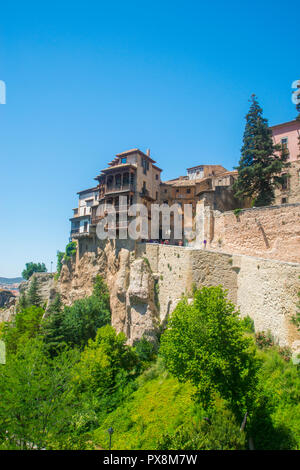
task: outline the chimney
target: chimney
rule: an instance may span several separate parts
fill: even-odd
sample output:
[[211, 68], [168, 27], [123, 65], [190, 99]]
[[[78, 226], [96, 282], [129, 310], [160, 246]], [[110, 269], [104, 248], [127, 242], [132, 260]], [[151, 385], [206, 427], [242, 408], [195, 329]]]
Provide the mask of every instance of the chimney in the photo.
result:
[[149, 147], [146, 151], [146, 154], [149, 158], [150, 156], [150, 151]]

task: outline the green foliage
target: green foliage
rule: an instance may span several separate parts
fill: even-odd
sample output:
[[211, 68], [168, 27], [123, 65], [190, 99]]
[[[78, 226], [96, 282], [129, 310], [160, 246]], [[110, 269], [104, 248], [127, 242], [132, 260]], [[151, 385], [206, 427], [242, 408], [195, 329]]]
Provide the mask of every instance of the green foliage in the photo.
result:
[[14, 355], [10, 356], [5, 367], [0, 367], [0, 441], [3, 448], [42, 449], [86, 448], [87, 444], [80, 434], [79, 417], [81, 404], [70, 395], [72, 369], [78, 358], [76, 351], [67, 352], [52, 360], [45, 354], [43, 343], [37, 339], [32, 339], [25, 344], [23, 349], [19, 351]]
[[287, 449], [300, 449], [300, 374], [299, 370], [291, 361], [287, 361], [282, 358], [276, 348], [270, 348], [259, 351], [259, 353], [262, 363], [258, 376], [259, 380], [258, 387], [258, 395], [255, 408], [255, 412], [250, 420], [248, 432], [252, 434], [254, 439], [255, 449], [261, 449], [280, 450]]
[[193, 303], [189, 304], [186, 298], [180, 301], [170, 318], [167, 330], [162, 336], [160, 352], [165, 360], [168, 370], [172, 373], [181, 381], [189, 380], [197, 387], [196, 398], [207, 409], [213, 407], [217, 394], [226, 399], [231, 409], [240, 417], [246, 412], [252, 410], [257, 381], [257, 371], [259, 367], [259, 362], [256, 356], [255, 347], [252, 339], [244, 336], [244, 331], [233, 304], [227, 300], [225, 291], [220, 287], [205, 287], [195, 293]]
[[66, 245], [65, 252], [57, 251], [57, 270], [55, 276], [56, 281], [59, 278], [64, 260], [69, 261], [76, 253], [77, 248], [77, 244], [76, 241], [71, 241]]
[[149, 368], [150, 363], [154, 361], [156, 359], [157, 355], [157, 345], [152, 342], [148, 340], [143, 336], [139, 341], [135, 341], [134, 344], [134, 349], [142, 365], [143, 370], [144, 369], [148, 366]]
[[240, 213], [242, 212], [242, 209], [238, 208], [235, 208], [237, 209], [233, 209], [235, 210], [233, 211], [235, 216], [238, 218]]
[[65, 260], [69, 260], [70, 258], [76, 254], [77, 244], [75, 241], [72, 241], [68, 243], [65, 250], [65, 254], [64, 256]]
[[26, 298], [26, 304], [29, 305], [40, 306], [41, 302], [41, 299], [39, 293], [38, 282], [36, 277], [34, 276], [31, 281], [30, 284], [30, 285]]
[[27, 280], [31, 277], [33, 273], [38, 272], [48, 272], [44, 263], [38, 263], [28, 262], [30, 263], [26, 263], [26, 267], [23, 271], [22, 273], [22, 277]]
[[[298, 293], [298, 298], [299, 300], [297, 304], [297, 311], [296, 315], [291, 318], [292, 323], [294, 323], [299, 331], [300, 331], [300, 290]], [[299, 278], [300, 280], [300, 275]]]
[[72, 306], [66, 306], [62, 309], [61, 304], [58, 298], [57, 303], [50, 308], [49, 316], [45, 321], [44, 327], [45, 341], [48, 345], [51, 354], [54, 354], [62, 348], [66, 344], [71, 347], [78, 346], [82, 348], [86, 345], [89, 339], [95, 338], [97, 329], [110, 322], [110, 316], [109, 293], [107, 287], [102, 279], [99, 275], [95, 280], [93, 294], [89, 297], [75, 301]]
[[165, 434], [159, 439], [157, 448], [160, 450], [241, 450], [247, 449], [245, 433], [240, 431], [240, 427], [237, 422], [233, 414], [229, 411], [225, 409], [218, 409], [209, 420], [202, 419], [201, 421], [193, 420], [181, 426], [172, 434]]
[[247, 316], [240, 320], [242, 326], [245, 332], [251, 333], [255, 333], [255, 331], [254, 322], [252, 318], [247, 315]]
[[13, 322], [6, 322], [3, 329], [2, 334], [2, 338], [5, 342], [6, 346], [7, 353], [14, 353], [18, 350], [21, 350], [29, 339], [37, 336], [40, 332], [41, 323], [44, 311], [41, 307], [31, 306], [16, 313], [15, 317]]
[[261, 206], [270, 205], [273, 201], [275, 197], [274, 191], [275, 187], [283, 183], [283, 178], [280, 174], [284, 168], [290, 166], [287, 162], [288, 156], [286, 149], [274, 144], [272, 137], [272, 132], [268, 126], [267, 120], [263, 117], [262, 112], [255, 95], [252, 95], [250, 109], [246, 117], [246, 125], [243, 140], [243, 146], [241, 150], [242, 155], [238, 167], [238, 178], [234, 184], [235, 196], [238, 198], [249, 198], [254, 199], [255, 206]]
[[60, 251], [57, 251], [57, 267], [56, 278], [58, 278], [61, 272], [62, 266], [62, 262], [65, 255], [65, 253]]
[[136, 377], [139, 369], [139, 359], [134, 349], [126, 345], [126, 336], [122, 333], [117, 334], [115, 330], [110, 325], [106, 325], [98, 330], [95, 340], [89, 340], [88, 344], [82, 353], [80, 361], [76, 367], [74, 377], [74, 381], [79, 394], [83, 393], [92, 394], [96, 396], [98, 400], [98, 408], [103, 412], [112, 410], [122, 399], [128, 382]]
[[[233, 305], [227, 301], [225, 292], [219, 287], [194, 290], [194, 299], [190, 305], [185, 297], [179, 303], [172, 315], [167, 329], [161, 336], [161, 356], [156, 359], [156, 345], [144, 337], [132, 347], [126, 344], [126, 336], [122, 333], [118, 334], [109, 324], [109, 292], [102, 278], [96, 277], [93, 295], [79, 303], [75, 302], [71, 307], [63, 307], [60, 297], [56, 297], [47, 310], [47, 319], [43, 320], [44, 311], [41, 307], [31, 306], [19, 310], [13, 322], [0, 324], [0, 336], [5, 341], [8, 354], [6, 365], [0, 365], [0, 449], [88, 449], [97, 444], [103, 449], [108, 448], [108, 427], [114, 427], [113, 449], [192, 449], [245, 449], [247, 440], [251, 435], [256, 449], [300, 449], [300, 370], [289, 360], [291, 351], [265, 342], [264, 333], [259, 342], [262, 349], [255, 347], [253, 321], [249, 318], [240, 319]], [[239, 430], [246, 408], [249, 413], [245, 433]]]
[[156, 306], [158, 310], [159, 312], [160, 310], [159, 293], [159, 283], [158, 279], [155, 279], [154, 282], [154, 301]]
[[112, 449], [157, 449], [159, 439], [165, 433], [174, 433], [177, 427], [190, 420], [193, 414], [194, 407], [192, 397], [194, 390], [193, 386], [189, 383], [183, 384], [179, 383], [177, 379], [168, 375], [164, 368], [162, 361], [158, 361], [148, 370], [143, 373], [136, 381], [137, 389], [121, 403], [119, 407], [105, 417], [101, 423], [100, 427], [94, 434], [94, 439], [101, 448], [108, 449], [108, 437], [107, 430], [111, 425], [115, 431], [113, 435], [112, 444]]

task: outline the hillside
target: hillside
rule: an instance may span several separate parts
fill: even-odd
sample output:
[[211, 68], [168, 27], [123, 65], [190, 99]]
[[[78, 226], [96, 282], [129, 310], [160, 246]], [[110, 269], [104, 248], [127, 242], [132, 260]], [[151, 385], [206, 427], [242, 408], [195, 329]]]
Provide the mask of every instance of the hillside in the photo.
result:
[[18, 284], [24, 281], [25, 280], [21, 277], [12, 278], [0, 277], [0, 285], [7, 285]]

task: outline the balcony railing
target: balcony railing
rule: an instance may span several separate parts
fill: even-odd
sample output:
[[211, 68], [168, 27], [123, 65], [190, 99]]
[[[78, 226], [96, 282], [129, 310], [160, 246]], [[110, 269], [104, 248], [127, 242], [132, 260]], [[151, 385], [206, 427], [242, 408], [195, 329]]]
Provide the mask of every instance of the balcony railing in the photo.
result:
[[106, 189], [105, 194], [112, 193], [116, 193], [124, 191], [134, 191], [134, 185], [131, 183], [128, 184], [118, 185], [107, 186]]

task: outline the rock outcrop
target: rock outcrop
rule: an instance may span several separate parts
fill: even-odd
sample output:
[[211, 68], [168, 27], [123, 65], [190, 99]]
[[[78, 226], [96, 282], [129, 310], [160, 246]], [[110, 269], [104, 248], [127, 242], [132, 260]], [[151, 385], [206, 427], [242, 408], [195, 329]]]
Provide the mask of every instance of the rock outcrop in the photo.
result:
[[15, 307], [17, 300], [16, 296], [10, 291], [6, 290], [1, 290], [0, 293], [0, 323], [5, 321], [9, 321], [11, 320], [13, 316], [15, 311]]
[[37, 280], [38, 293], [41, 300], [42, 305], [48, 307], [54, 299], [58, 291], [56, 285], [55, 286], [54, 274], [48, 273], [34, 273], [29, 280], [21, 283], [19, 287], [20, 293], [26, 295], [30, 288], [33, 279]]
[[93, 281], [97, 275], [101, 275], [107, 283], [110, 293], [110, 301], [112, 316], [112, 324], [118, 332], [124, 332], [128, 338], [128, 342], [132, 344], [143, 336], [155, 341], [158, 325], [158, 313], [154, 298], [154, 279], [150, 268], [144, 259], [135, 257], [135, 252], [124, 248], [119, 248], [111, 241], [98, 247], [93, 251], [86, 251], [80, 258], [78, 254], [70, 260], [64, 263], [61, 272], [58, 287], [63, 302], [69, 306], [76, 300], [92, 294], [93, 288]]

